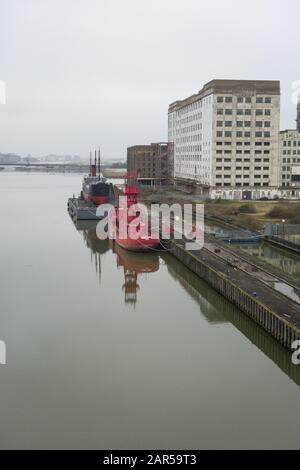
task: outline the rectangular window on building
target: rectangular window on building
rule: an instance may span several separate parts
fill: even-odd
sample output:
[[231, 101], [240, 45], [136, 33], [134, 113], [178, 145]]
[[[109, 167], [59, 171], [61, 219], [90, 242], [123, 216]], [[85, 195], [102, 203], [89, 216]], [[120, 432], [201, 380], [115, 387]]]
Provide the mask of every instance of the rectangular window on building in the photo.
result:
[[243, 121], [237, 121], [237, 125], [236, 123], [237, 127], [243, 127]]
[[245, 131], [244, 136], [244, 137], [248, 138], [251, 137], [251, 132], [247, 131]]
[[251, 127], [251, 121], [245, 121], [244, 125], [246, 126], [244, 127]]
[[243, 103], [244, 100], [243, 97], [238, 97], [237, 100], [238, 103]]
[[237, 109], [237, 115], [243, 115], [244, 114], [244, 110], [242, 109]]
[[225, 109], [225, 114], [228, 115], [232, 115], [232, 109]]
[[255, 137], [262, 137], [262, 132], [257, 131], [256, 133], [255, 131]]
[[264, 132], [264, 137], [265, 137], [269, 138], [270, 136], [270, 132], [266, 131], [268, 132]]
[[263, 110], [261, 109], [256, 109], [256, 115], [263, 115]]
[[228, 96], [225, 97], [225, 102], [228, 103], [232, 103], [232, 97]]
[[221, 131], [217, 131], [216, 134], [217, 137], [222, 137], [223, 136], [223, 132]]
[[252, 99], [251, 101], [251, 97], [246, 97], [245, 100], [246, 103], [251, 103]]
[[230, 131], [225, 131], [225, 137], [231, 137], [232, 136], [232, 132]]
[[217, 115], [223, 115], [223, 109], [217, 109]]
[[263, 125], [262, 121], [256, 121], [255, 125], [257, 126], [255, 127], [262, 127]]
[[271, 102], [271, 97], [265, 97], [265, 103], [270, 104]]
[[223, 127], [223, 121], [217, 121], [217, 127]]
[[264, 113], [266, 116], [270, 116], [271, 114], [271, 110], [270, 109], [266, 109], [265, 108]]
[[237, 137], [243, 137], [243, 132], [241, 131], [237, 131], [236, 134]]
[[263, 103], [263, 98], [261, 97], [256, 97], [256, 103]]
[[264, 127], [271, 127], [271, 122], [269, 121], [265, 121], [264, 123]]
[[225, 127], [232, 127], [232, 121], [225, 121]]
[[219, 96], [217, 98], [217, 102], [219, 103], [223, 103], [223, 97]]

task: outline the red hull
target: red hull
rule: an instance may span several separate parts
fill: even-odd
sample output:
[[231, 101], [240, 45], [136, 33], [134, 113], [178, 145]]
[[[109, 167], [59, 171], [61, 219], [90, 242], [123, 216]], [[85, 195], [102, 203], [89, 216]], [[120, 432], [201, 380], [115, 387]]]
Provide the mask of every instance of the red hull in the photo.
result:
[[101, 204], [107, 203], [109, 202], [109, 198], [106, 196], [91, 196], [83, 192], [83, 197], [86, 201], [90, 201], [95, 205], [97, 206]]
[[125, 249], [130, 251], [143, 252], [156, 250], [160, 243], [160, 241], [159, 237], [154, 237], [133, 239], [128, 236], [127, 238], [120, 238], [119, 235], [118, 230], [116, 230], [116, 235], [115, 240], [118, 245]]

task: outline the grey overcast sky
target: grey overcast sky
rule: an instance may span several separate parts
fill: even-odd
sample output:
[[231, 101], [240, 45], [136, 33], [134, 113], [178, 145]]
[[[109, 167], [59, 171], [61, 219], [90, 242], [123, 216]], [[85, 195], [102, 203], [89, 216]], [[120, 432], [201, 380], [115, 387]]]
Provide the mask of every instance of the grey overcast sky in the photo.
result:
[[0, 152], [13, 152], [41, 156], [50, 153], [87, 155], [91, 147], [101, 144], [104, 157], [109, 158], [125, 157], [127, 145], [167, 140], [167, 109], [170, 102], [183, 98], [199, 90], [203, 84], [214, 78], [233, 79], [277, 79], [281, 81], [281, 128], [295, 127], [295, 106], [292, 102], [292, 82], [300, 80], [299, 57], [299, 24], [300, 2], [295, 0], [153, 0], [0, 0], [0, 80], [6, 81], [7, 103], [0, 106]]

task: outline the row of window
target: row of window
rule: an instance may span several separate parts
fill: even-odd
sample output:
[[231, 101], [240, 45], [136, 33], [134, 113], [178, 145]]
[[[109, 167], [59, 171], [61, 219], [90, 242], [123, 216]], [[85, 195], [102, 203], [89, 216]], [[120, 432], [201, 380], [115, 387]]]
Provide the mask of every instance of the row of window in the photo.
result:
[[287, 150], [283, 150], [283, 155], [300, 155], [300, 150], [293, 150], [293, 152], [290, 151], [292, 150], [285, 151]]
[[[241, 183], [237, 182], [236, 181], [235, 186], [243, 186], [247, 187], [250, 186], [249, 182], [245, 182]], [[264, 182], [261, 184], [260, 182], [256, 182], [255, 181], [254, 186], [268, 186], [269, 184], [268, 182]], [[227, 182], [222, 183], [218, 183], [217, 181], [216, 186], [232, 186], [231, 183], [225, 183]]]
[[[292, 141], [283, 141], [283, 146], [292, 146]], [[300, 140], [296, 141], [293, 141], [293, 146], [300, 146]]]
[[[216, 136], [219, 137], [231, 137], [235, 135], [236, 135], [237, 138], [242, 138], [242, 137], [246, 138], [250, 138], [251, 136], [251, 132], [249, 131], [219, 131], [219, 129], [216, 133]], [[256, 131], [255, 133], [255, 137], [260, 138], [265, 137], [269, 138], [270, 137], [270, 133], [269, 131], [265, 131], [264, 133], [260, 131]]]
[[[217, 131], [216, 136], [219, 137], [233, 137], [235, 132], [236, 136], [237, 137], [251, 137], [251, 132], [243, 132], [245, 133], [238, 131]], [[262, 131], [259, 131], [255, 132], [255, 137], [271, 137], [271, 133], [269, 131], [261, 132]]]
[[[233, 99], [233, 97], [229, 96], [224, 96], [226, 97], [220, 96], [217, 97], [217, 102], [220, 103], [224, 103], [222, 102], [228, 103], [232, 103]], [[270, 104], [272, 101], [271, 97], [256, 97], [256, 103], [265, 103]], [[252, 101], [252, 97], [246, 97], [238, 96], [237, 98], [237, 102], [240, 103], [251, 103]]]
[[[269, 158], [256, 158], [254, 159], [255, 163], [261, 163], [262, 161], [262, 159], [264, 163], [269, 162]], [[250, 162], [250, 158], [246, 158], [242, 159], [243, 158], [236, 158], [235, 161], [238, 162], [242, 162], [242, 161], [246, 162]], [[216, 162], [222, 162], [223, 159], [221, 158], [216, 158]], [[231, 161], [231, 158], [224, 158], [224, 161], [227, 162]]]
[[202, 128], [202, 124], [200, 123], [196, 124], [194, 124], [190, 126], [183, 127], [177, 130], [176, 131], [176, 135], [178, 135], [189, 132], [193, 132], [197, 130], [201, 130]]
[[[216, 170], [232, 170], [232, 166], [226, 166], [222, 167], [217, 165]], [[253, 168], [255, 169], [254, 170], [262, 171], [261, 170], [265, 171], [269, 171], [269, 167], [257, 167], [257, 166]], [[238, 166], [234, 169], [238, 171], [243, 169], [244, 170], [250, 170], [250, 168], [249, 166], [239, 167]]]
[[[217, 131], [216, 133], [216, 137], [218, 138], [223, 137], [227, 138], [226, 137], [231, 138], [232, 136], [232, 132], [230, 131], [224, 131], [226, 132], [221, 131]], [[266, 146], [270, 146], [270, 141], [264, 141], [266, 142], [259, 141], [254, 142], [255, 146], [262, 146], [262, 145]], [[248, 141], [236, 141], [236, 145], [239, 146], [245, 145], [246, 146], [250, 146], [252, 142]], [[234, 142], [228, 141], [224, 141], [223, 144], [228, 145], [234, 144]], [[217, 141], [217, 145], [221, 145], [222, 143], [223, 142]]]
[[[227, 127], [231, 127], [234, 125], [233, 122], [234, 121], [222, 121], [218, 120], [217, 123], [217, 127], [223, 127], [223, 126]], [[269, 121], [256, 121], [255, 123], [255, 127], [271, 127], [271, 122]], [[251, 127], [251, 121], [236, 121], [236, 126], [239, 127]]]
[[[233, 113], [233, 109], [229, 108], [228, 109], [218, 108], [217, 111], [217, 115], [224, 115], [222, 114], [228, 115], [232, 115]], [[269, 109], [256, 109], [255, 111], [255, 115], [258, 115], [263, 116], [261, 115], [270, 116], [271, 114], [271, 110]], [[237, 115], [251, 115], [251, 109], [237, 109], [236, 112]]]
[[[224, 178], [228, 179], [232, 177], [232, 175], [230, 174], [216, 174], [215, 178], [216, 177], [218, 179]], [[262, 175], [260, 174], [255, 174], [254, 177], [255, 179], [259, 179], [263, 178], [264, 179], [268, 179], [269, 177], [269, 175], [267, 174]], [[250, 175], [248, 174], [240, 175], [242, 174], [234, 174], [235, 178], [239, 178], [239, 179], [243, 177], [244, 179], [250, 178]]]
[[283, 158], [283, 163], [300, 163], [300, 158], [291, 158], [293, 159], [289, 158]]

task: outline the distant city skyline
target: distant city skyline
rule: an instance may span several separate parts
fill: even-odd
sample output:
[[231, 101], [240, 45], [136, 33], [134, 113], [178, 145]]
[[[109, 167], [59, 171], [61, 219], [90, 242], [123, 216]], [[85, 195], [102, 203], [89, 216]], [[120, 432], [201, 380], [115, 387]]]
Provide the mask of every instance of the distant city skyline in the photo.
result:
[[88, 158], [90, 149], [101, 145], [103, 158], [126, 158], [126, 148], [133, 145], [167, 140], [167, 115], [169, 103], [179, 98], [184, 98], [200, 90], [205, 83], [215, 78], [261, 80], [281, 80], [281, 129], [296, 128], [296, 115], [293, 84], [300, 79], [297, 65], [299, 1], [290, 0], [286, 9], [279, 0], [255, 0], [246, 6], [237, 0], [202, 2], [191, 0], [185, 2], [173, 1], [103, 0], [46, 0], [39, 2], [32, 0], [0, 0], [0, 80], [6, 84], [6, 104], [0, 104], [0, 152], [40, 157], [51, 153], [78, 155], [82, 158]]

